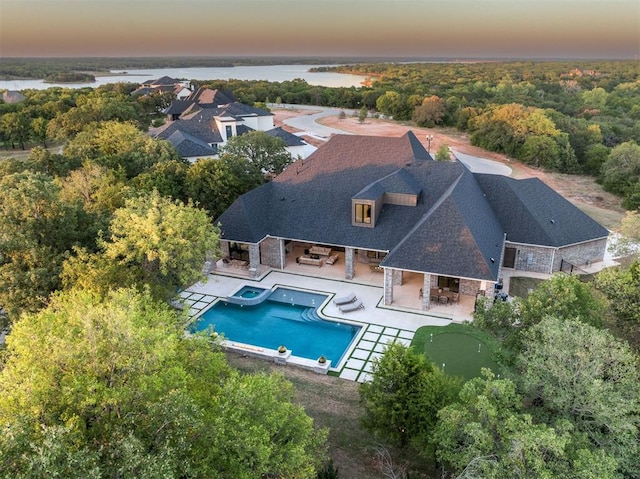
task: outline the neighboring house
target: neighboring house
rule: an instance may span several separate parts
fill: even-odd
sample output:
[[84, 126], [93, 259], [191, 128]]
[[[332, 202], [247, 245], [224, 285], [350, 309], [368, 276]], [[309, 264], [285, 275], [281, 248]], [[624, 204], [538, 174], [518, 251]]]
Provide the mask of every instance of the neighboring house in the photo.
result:
[[265, 110], [237, 102], [232, 94], [218, 90], [200, 88], [184, 99], [174, 101], [164, 112], [167, 116], [167, 123], [157, 128], [151, 129], [150, 133], [153, 137], [167, 140], [173, 144], [180, 156], [192, 162], [200, 158], [215, 158], [218, 154], [218, 148], [225, 145], [229, 138], [253, 131], [263, 131], [272, 136], [283, 139], [287, 150], [293, 158], [304, 157], [306, 143], [298, 137], [279, 127], [274, 128], [273, 114]]
[[25, 100], [26, 97], [21, 93], [18, 91], [7, 90], [2, 93], [2, 99], [5, 103], [12, 104], [19, 103]]
[[164, 93], [169, 92], [174, 94], [177, 99], [183, 99], [187, 97], [192, 93], [191, 86], [189, 81], [180, 80], [166, 76], [160, 77], [162, 78], [147, 81], [142, 83], [140, 87], [131, 93], [133, 95], [150, 95], [156, 93]]
[[339, 253], [345, 260], [339, 263], [346, 279], [354, 279], [357, 263], [372, 263], [383, 272], [384, 304], [392, 304], [395, 289], [417, 274], [423, 291], [422, 309], [429, 309], [431, 288], [442, 288], [475, 298], [479, 291], [492, 291], [504, 268], [551, 273], [559, 270], [565, 262], [578, 266], [603, 260], [608, 231], [537, 179], [518, 180], [498, 175], [474, 174], [459, 162], [435, 162], [412, 132], [397, 138], [337, 134], [305, 160], [295, 162], [272, 181], [242, 196], [215, 221], [221, 225], [221, 244], [223, 255], [247, 262], [250, 274], [256, 279], [266, 268], [283, 269], [294, 262], [322, 265], [322, 258], [310, 253], [298, 258], [300, 247], [323, 254]]

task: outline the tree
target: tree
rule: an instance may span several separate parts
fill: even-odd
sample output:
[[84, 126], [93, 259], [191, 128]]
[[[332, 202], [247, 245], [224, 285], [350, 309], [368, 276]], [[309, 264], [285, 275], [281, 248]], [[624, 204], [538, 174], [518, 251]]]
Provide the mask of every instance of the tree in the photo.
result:
[[11, 143], [13, 148], [15, 148], [15, 143], [19, 144], [21, 149], [25, 150], [25, 144], [29, 139], [31, 134], [30, 119], [20, 112], [10, 112], [3, 114], [0, 118], [0, 131]]
[[637, 473], [640, 454], [640, 375], [638, 369], [638, 358], [632, 353], [627, 344], [613, 337], [608, 331], [600, 330], [576, 320], [547, 317], [525, 333], [524, 348], [517, 362], [522, 390], [532, 405], [531, 411], [543, 421], [570, 420], [578, 433], [583, 433], [594, 448], [599, 448], [618, 461], [619, 471], [625, 474]]
[[67, 253], [75, 245], [82, 245], [90, 241], [86, 232], [81, 228], [80, 211], [77, 206], [62, 201], [59, 188], [51, 177], [38, 173], [26, 172], [0, 177], [0, 305], [15, 319], [21, 311], [34, 311], [46, 304], [49, 294], [59, 287], [59, 276], [61, 265]]
[[145, 171], [155, 164], [166, 161], [179, 160], [179, 156], [172, 145], [168, 141], [154, 139], [146, 135], [131, 123], [122, 123], [115, 121], [108, 121], [88, 127], [65, 145], [64, 150], [64, 155], [79, 158], [84, 162], [89, 161], [108, 168], [117, 169], [121, 168], [125, 171], [128, 178], [132, 178]]
[[596, 287], [606, 295], [609, 300], [610, 307], [615, 316], [618, 323], [628, 330], [636, 330], [640, 324], [640, 309], [638, 306], [640, 303], [640, 263], [636, 261], [626, 268], [622, 267], [610, 268], [604, 270], [599, 273], [596, 279]]
[[358, 116], [359, 123], [363, 123], [365, 122], [368, 115], [368, 110], [366, 106], [362, 106], [359, 111]]
[[557, 273], [537, 286], [528, 296], [521, 306], [521, 321], [524, 328], [529, 327], [537, 323], [547, 316], [551, 316], [562, 319], [576, 319], [584, 323], [594, 326], [601, 326], [605, 311], [606, 305], [597, 295], [592, 283], [588, 282], [582, 282], [577, 275], [570, 275], [563, 273]]
[[531, 135], [525, 140], [518, 158], [525, 163], [529, 164], [536, 167], [541, 167], [549, 169], [558, 169], [560, 158], [560, 149], [556, 141], [551, 137], [547, 136]]
[[451, 161], [451, 153], [450, 148], [448, 144], [442, 144], [438, 149], [436, 152], [435, 159], [437, 161]]
[[636, 211], [629, 211], [623, 219], [617, 232], [619, 235], [615, 242], [610, 248], [610, 252], [617, 257], [629, 256], [640, 252], [640, 210]]
[[220, 403], [210, 425], [211, 430], [217, 432], [212, 435], [212, 450], [224, 452], [215, 456], [216, 466], [222, 477], [231, 477], [241, 479], [252, 479], [258, 477], [291, 477], [314, 478], [326, 453], [325, 443], [327, 431], [314, 431], [312, 419], [305, 414], [303, 408], [292, 403], [295, 393], [293, 386], [280, 375], [267, 376], [259, 374], [251, 376], [232, 376], [224, 385], [221, 395], [224, 399]]
[[167, 196], [174, 199], [187, 200], [185, 189], [185, 185], [187, 173], [190, 166], [186, 160], [171, 160], [164, 162], [154, 164], [150, 168], [133, 179], [132, 183], [137, 189], [150, 192], [155, 189], [163, 196]]
[[441, 123], [446, 111], [446, 105], [443, 99], [435, 95], [423, 99], [421, 104], [414, 109], [413, 114], [413, 120], [420, 126], [432, 127]]
[[281, 173], [292, 161], [290, 153], [286, 149], [286, 145], [284, 140], [270, 135], [262, 131], [253, 131], [241, 135], [232, 137], [222, 149], [221, 156], [229, 155], [230, 156], [244, 159], [255, 165], [261, 171], [274, 175]]
[[391, 117], [396, 120], [407, 120], [410, 116], [404, 97], [399, 93], [395, 91], [387, 91], [376, 100], [376, 109], [385, 115]]
[[602, 167], [601, 177], [602, 185], [606, 190], [619, 195], [624, 196], [631, 192], [634, 185], [640, 182], [640, 146], [633, 142], [627, 142], [619, 145], [612, 149], [607, 159]]
[[436, 447], [436, 457], [459, 478], [507, 479], [517, 477], [534, 479], [562, 477], [571, 478], [615, 478], [616, 461], [598, 449], [586, 447], [581, 443], [579, 435], [575, 436], [569, 421], [560, 421], [551, 426], [534, 423], [531, 416], [523, 411], [522, 399], [516, 390], [515, 384], [509, 379], [497, 379], [490, 371], [485, 369], [481, 378], [476, 378], [465, 383], [456, 402], [443, 408], [438, 415], [438, 423], [432, 439]]
[[42, 117], [36, 117], [31, 122], [31, 129], [32, 135], [34, 139], [41, 143], [42, 148], [47, 148], [47, 138], [48, 140], [47, 125], [48, 123], [46, 119]]
[[382, 357], [374, 360], [371, 372], [372, 380], [360, 385], [360, 396], [365, 412], [363, 423], [367, 429], [402, 447], [412, 445], [418, 450], [424, 450], [430, 444], [429, 437], [435, 425], [438, 410], [453, 400], [458, 384], [456, 380], [446, 375], [438, 368], [428, 361], [425, 356], [405, 347], [400, 343], [394, 342], [386, 348]]
[[205, 211], [195, 207], [191, 203], [185, 204], [179, 201], [162, 197], [155, 191], [150, 194], [126, 200], [124, 207], [115, 211], [109, 229], [109, 235], [99, 243], [106, 257], [121, 264], [139, 270], [145, 283], [157, 289], [158, 293], [167, 297], [173, 296], [178, 289], [192, 284], [203, 278], [202, 270], [207, 257], [215, 255], [219, 246], [219, 230], [213, 226]]
[[202, 159], [190, 166], [186, 173], [185, 184], [185, 194], [199, 206], [207, 210], [211, 218], [215, 219], [223, 213], [238, 197], [264, 183], [265, 177], [255, 164], [249, 162], [245, 159], [227, 155], [223, 155], [219, 160], [207, 159]]
[[18, 321], [7, 339], [7, 357], [0, 378], [0, 468], [3, 477], [135, 477], [153, 478], [182, 477], [287, 477], [314, 478], [316, 466], [323, 457], [325, 432], [314, 430], [313, 423], [300, 407], [291, 403], [293, 387], [279, 376], [258, 376], [240, 375], [231, 370], [221, 353], [213, 350], [209, 339], [203, 336], [185, 337], [182, 328], [185, 318], [165, 304], [154, 302], [149, 295], [128, 290], [113, 291], [105, 298], [77, 290], [56, 297], [49, 308]]

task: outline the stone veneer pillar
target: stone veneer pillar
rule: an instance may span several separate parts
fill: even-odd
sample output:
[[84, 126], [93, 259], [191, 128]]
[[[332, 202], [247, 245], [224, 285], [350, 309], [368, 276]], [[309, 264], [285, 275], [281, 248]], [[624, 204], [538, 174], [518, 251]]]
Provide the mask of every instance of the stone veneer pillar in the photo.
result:
[[260, 273], [260, 250], [258, 244], [249, 244], [249, 271], [252, 278], [257, 278]]
[[423, 292], [422, 299], [422, 310], [430, 310], [430, 304], [431, 276], [430, 274], [424, 274], [423, 286], [422, 288]]
[[384, 305], [391, 305], [393, 301], [393, 289], [394, 279], [395, 273], [394, 275], [395, 270], [387, 268], [384, 268], [384, 282], [383, 280], [384, 288]]
[[348, 246], [345, 250], [345, 278], [349, 280], [353, 279], [355, 275], [354, 266], [354, 257], [355, 257], [353, 248], [348, 248]]

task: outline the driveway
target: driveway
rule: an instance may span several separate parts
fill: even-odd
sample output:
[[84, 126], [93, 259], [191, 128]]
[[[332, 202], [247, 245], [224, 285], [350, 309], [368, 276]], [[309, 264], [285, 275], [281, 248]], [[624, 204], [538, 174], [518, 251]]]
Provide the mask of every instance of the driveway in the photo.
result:
[[495, 161], [482, 158], [466, 154], [452, 150], [453, 155], [471, 171], [474, 173], [481, 173], [510, 176], [512, 172], [511, 168], [501, 163]]
[[[298, 136], [308, 136], [319, 140], [326, 141], [333, 134], [358, 134], [351, 130], [351, 131], [323, 125], [317, 122], [318, 119], [325, 117], [333, 117], [337, 118], [341, 111], [344, 111], [348, 118], [353, 117], [354, 111], [349, 109], [343, 109], [308, 105], [270, 104], [271, 108], [299, 110], [309, 110], [310, 114], [304, 113], [286, 118], [282, 120], [283, 123], [300, 131]], [[510, 176], [512, 172], [511, 168], [499, 162], [458, 152], [452, 150], [453, 155], [462, 163], [474, 173], [478, 173], [497, 174], [506, 176]], [[347, 127], [354, 128], [353, 122], [346, 120], [342, 120]], [[370, 125], [356, 125], [362, 128], [368, 128]]]
[[351, 134], [350, 132], [335, 128], [324, 126], [316, 122], [317, 119], [329, 116], [338, 116], [342, 110], [348, 115], [352, 115], [353, 111], [344, 109], [307, 105], [291, 105], [285, 104], [277, 105], [273, 104], [268, 106], [274, 108], [289, 108], [297, 110], [308, 110], [314, 112], [310, 114], [303, 114], [282, 120], [285, 124], [302, 131], [298, 135], [306, 135], [314, 137], [318, 139], [326, 141], [332, 134]]

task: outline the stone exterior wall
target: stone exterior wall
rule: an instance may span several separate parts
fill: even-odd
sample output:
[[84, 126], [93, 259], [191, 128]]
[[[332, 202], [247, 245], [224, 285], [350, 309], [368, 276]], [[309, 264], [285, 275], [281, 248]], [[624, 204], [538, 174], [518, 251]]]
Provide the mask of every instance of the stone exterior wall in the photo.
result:
[[555, 248], [549, 248], [506, 242], [504, 247], [511, 247], [516, 249], [516, 253], [514, 267], [515, 270], [529, 271], [533, 272], [549, 274], [551, 270], [554, 259]]
[[559, 271], [562, 261], [563, 260], [570, 263], [575, 266], [583, 266], [602, 261], [606, 250], [607, 239], [605, 237], [604, 239], [588, 242], [562, 248], [557, 251], [553, 267], [553, 271]]
[[229, 241], [221, 240], [220, 243], [221, 256], [222, 258], [229, 257], [230, 255], [230, 243]]
[[550, 248], [506, 242], [505, 247], [511, 247], [516, 249], [514, 269], [517, 270], [528, 271], [549, 274], [559, 271], [563, 260], [577, 266], [588, 265], [592, 263], [602, 261], [606, 250], [607, 238], [601, 239], [561, 248]]
[[476, 296], [477, 292], [481, 289], [481, 281], [466, 279], [461, 279], [459, 285], [459, 293], [463, 295]]
[[284, 249], [283, 240], [269, 237], [263, 240], [260, 244], [261, 263], [275, 269], [280, 269], [284, 261], [283, 257], [282, 257]]

